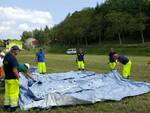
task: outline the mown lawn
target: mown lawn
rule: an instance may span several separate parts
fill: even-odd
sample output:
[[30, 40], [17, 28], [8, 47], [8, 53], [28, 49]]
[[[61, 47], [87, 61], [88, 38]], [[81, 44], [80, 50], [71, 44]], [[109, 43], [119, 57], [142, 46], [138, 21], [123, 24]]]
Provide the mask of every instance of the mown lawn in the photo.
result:
[[[141, 95], [139, 96], [126, 98], [118, 102], [114, 101], [99, 102], [95, 104], [85, 105], [70, 106], [62, 107], [56, 107], [51, 109], [45, 110], [40, 110], [38, 109], [26, 111], [17, 110], [17, 113], [66, 113], [150, 113], [150, 93], [146, 93], [148, 94]], [[53, 54], [47, 54], [46, 57], [46, 61], [47, 69], [48, 73], [59, 72], [64, 72], [72, 70], [76, 70], [76, 65], [75, 60], [76, 56], [74, 55]], [[149, 68], [145, 68], [145, 66], [147, 62], [150, 58], [148, 57], [136, 57], [138, 56], [133, 57], [129, 56], [129, 57], [132, 61], [133, 65], [132, 66], [132, 74], [131, 79], [133, 80], [150, 82], [150, 66]], [[107, 56], [93, 55], [87, 55], [85, 56], [86, 60], [86, 69], [90, 71], [94, 71], [98, 73], [107, 73], [109, 70], [107, 63], [108, 63], [108, 59]], [[21, 53], [18, 57], [18, 58], [21, 63], [25, 63], [27, 62], [33, 65], [36, 65], [35, 60], [34, 54], [29, 53]], [[1, 86], [0, 91], [0, 113], [1, 113], [5, 112], [2, 110], [4, 89]]]

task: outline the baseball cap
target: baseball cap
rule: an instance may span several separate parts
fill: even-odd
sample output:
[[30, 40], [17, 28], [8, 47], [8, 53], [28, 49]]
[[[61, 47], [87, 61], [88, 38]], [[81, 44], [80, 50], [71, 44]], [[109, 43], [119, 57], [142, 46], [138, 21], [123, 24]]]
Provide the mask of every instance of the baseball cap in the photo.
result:
[[20, 50], [18, 46], [16, 45], [15, 45], [11, 47], [11, 50]]

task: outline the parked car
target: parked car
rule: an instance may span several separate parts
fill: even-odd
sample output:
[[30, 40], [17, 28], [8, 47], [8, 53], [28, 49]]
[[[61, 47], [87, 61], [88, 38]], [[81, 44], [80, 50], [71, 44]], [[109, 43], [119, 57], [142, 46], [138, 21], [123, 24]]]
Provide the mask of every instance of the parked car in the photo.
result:
[[66, 54], [76, 54], [77, 52], [76, 48], [70, 48], [66, 50]]

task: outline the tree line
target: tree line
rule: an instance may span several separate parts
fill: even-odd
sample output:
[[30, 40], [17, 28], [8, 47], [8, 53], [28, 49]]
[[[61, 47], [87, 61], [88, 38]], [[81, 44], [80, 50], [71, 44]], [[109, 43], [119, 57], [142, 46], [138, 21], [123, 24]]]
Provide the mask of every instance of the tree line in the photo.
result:
[[82, 9], [81, 11], [75, 11], [75, 12], [71, 14], [69, 13], [64, 20], [60, 23], [50, 28], [47, 26], [43, 29], [36, 29], [32, 31], [24, 31], [22, 34], [21, 38], [23, 41], [28, 38], [33, 37], [37, 39], [40, 43], [41, 45], [46, 44], [44, 45], [57, 44], [62, 44], [65, 46], [75, 46], [84, 45], [86, 46], [96, 44], [111, 43], [109, 44], [116, 43], [120, 44], [127, 43], [145, 43], [146, 41], [150, 41], [150, 1], [148, 0], [107, 0], [102, 4], [98, 4], [93, 8], [90, 7]]

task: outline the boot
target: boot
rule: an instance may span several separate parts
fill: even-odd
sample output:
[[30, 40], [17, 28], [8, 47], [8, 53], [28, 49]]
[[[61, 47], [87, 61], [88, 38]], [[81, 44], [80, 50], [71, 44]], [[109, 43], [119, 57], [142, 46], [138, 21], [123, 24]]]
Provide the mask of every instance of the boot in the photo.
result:
[[4, 105], [4, 109], [3, 107], [4, 111], [9, 111], [10, 107], [10, 105]]
[[17, 107], [10, 107], [10, 112], [15, 112], [17, 109]]

